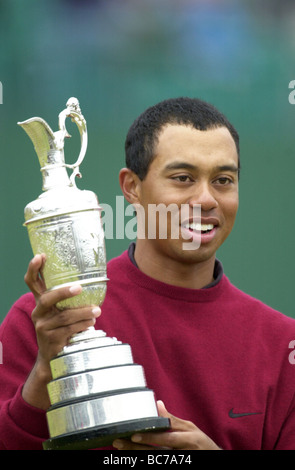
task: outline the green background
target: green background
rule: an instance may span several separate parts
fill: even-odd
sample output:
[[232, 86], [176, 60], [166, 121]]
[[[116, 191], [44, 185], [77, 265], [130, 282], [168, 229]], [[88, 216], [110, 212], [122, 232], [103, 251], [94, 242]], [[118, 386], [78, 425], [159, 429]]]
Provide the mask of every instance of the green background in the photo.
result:
[[[212, 0], [110, 0], [106, 1], [0, 0], [0, 80], [3, 87], [3, 101], [0, 105], [0, 221], [1, 225], [0, 242], [1, 257], [0, 272], [0, 322], [4, 318], [13, 302], [27, 290], [23, 277], [31, 256], [31, 250], [23, 223], [23, 208], [41, 193], [41, 175], [37, 158], [31, 142], [17, 122], [35, 116], [43, 117], [54, 130], [58, 129], [57, 117], [70, 95], [78, 98], [88, 126], [89, 140], [88, 151], [81, 169], [84, 178], [78, 181], [78, 187], [95, 191], [101, 202], [115, 207], [116, 196], [121, 194], [118, 182], [118, 172], [124, 164], [124, 141], [127, 130], [135, 118], [147, 107], [169, 97], [184, 96], [198, 97], [214, 103], [233, 122], [241, 136], [241, 154], [240, 209], [234, 230], [218, 254], [230, 279], [236, 286], [286, 314], [295, 317], [293, 297], [294, 234], [295, 107], [289, 103], [289, 82], [295, 79], [294, 61], [295, 53], [295, 2], [283, 0], [248, 1]], [[116, 256], [129, 245], [129, 240], [109, 238], [106, 242], [108, 259]], [[78, 152], [79, 138], [73, 126], [73, 138], [65, 144], [67, 162], [73, 162]]]

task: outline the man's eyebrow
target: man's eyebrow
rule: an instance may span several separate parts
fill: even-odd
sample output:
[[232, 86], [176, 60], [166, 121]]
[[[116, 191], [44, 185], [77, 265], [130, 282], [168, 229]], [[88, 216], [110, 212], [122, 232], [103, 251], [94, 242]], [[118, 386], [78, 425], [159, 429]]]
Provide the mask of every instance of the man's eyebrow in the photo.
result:
[[193, 170], [197, 170], [198, 167], [194, 165], [190, 164], [186, 162], [173, 162], [175, 163], [171, 163], [166, 166], [165, 165], [165, 170], [173, 170], [184, 169]]
[[239, 170], [239, 168], [235, 165], [220, 165], [222, 166], [217, 166], [213, 169], [216, 171], [225, 171], [238, 172]]
[[[165, 170], [177, 170], [181, 169], [194, 170], [198, 170], [198, 166], [185, 162], [175, 162], [168, 164], [165, 168]], [[230, 164], [226, 165], [223, 165], [217, 166], [212, 169], [215, 171], [225, 171], [238, 172], [239, 170], [238, 166]]]

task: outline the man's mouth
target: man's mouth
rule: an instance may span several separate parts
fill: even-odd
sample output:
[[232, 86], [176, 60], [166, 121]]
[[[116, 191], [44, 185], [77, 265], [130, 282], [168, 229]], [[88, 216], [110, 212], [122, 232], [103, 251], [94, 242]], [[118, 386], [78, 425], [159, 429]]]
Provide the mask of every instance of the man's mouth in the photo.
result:
[[204, 224], [193, 222], [189, 223], [183, 224], [183, 227], [187, 229], [192, 232], [205, 233], [211, 232], [214, 228], [214, 225], [212, 224]]
[[217, 218], [211, 218], [211, 220], [201, 220], [197, 221], [195, 220], [185, 221], [181, 226], [183, 231], [182, 234], [184, 238], [190, 240], [198, 246], [202, 245], [202, 246], [207, 244], [211, 242], [215, 238], [217, 231], [219, 227], [219, 222]]

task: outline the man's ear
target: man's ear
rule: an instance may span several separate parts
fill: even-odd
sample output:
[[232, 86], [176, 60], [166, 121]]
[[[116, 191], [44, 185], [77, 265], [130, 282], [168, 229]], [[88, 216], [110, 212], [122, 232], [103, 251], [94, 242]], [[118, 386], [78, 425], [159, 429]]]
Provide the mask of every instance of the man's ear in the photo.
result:
[[119, 173], [119, 180], [120, 186], [124, 196], [129, 203], [135, 204], [140, 202], [140, 191], [141, 181], [137, 175], [134, 172], [127, 168], [122, 168]]

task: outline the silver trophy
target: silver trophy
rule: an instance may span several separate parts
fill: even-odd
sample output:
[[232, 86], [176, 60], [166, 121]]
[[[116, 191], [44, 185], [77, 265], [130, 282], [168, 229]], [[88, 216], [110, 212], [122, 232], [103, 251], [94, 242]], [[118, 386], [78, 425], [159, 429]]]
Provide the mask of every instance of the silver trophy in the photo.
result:
[[[46, 253], [46, 261], [43, 274], [47, 289], [51, 290], [74, 284], [82, 285], [83, 289], [82, 294], [58, 303], [60, 309], [79, 307], [89, 305], [102, 305], [105, 297], [107, 281], [104, 235], [100, 214], [101, 209], [96, 196], [93, 192], [78, 189], [75, 183], [75, 176], [81, 177], [79, 167], [83, 160], [87, 149], [87, 127], [77, 99], [69, 98], [65, 109], [59, 115], [59, 130], [55, 133], [44, 120], [37, 117], [18, 123], [31, 138], [38, 156], [43, 178], [43, 193], [34, 201], [25, 207], [25, 222], [34, 254]], [[130, 346], [107, 336], [105, 332], [92, 327], [73, 336], [68, 344], [50, 363], [53, 380], [47, 385], [51, 406], [46, 413], [50, 437], [43, 445], [44, 449], [53, 450], [62, 449], [90, 449], [109, 446], [115, 438], [128, 437], [137, 432], [169, 429], [169, 420], [158, 416], [154, 393], [147, 386], [142, 366], [134, 363]], [[70, 137], [64, 123], [69, 116], [77, 126], [81, 139], [81, 149], [76, 163], [66, 165], [64, 155], [64, 139]], [[74, 170], [69, 178], [67, 169]]]

